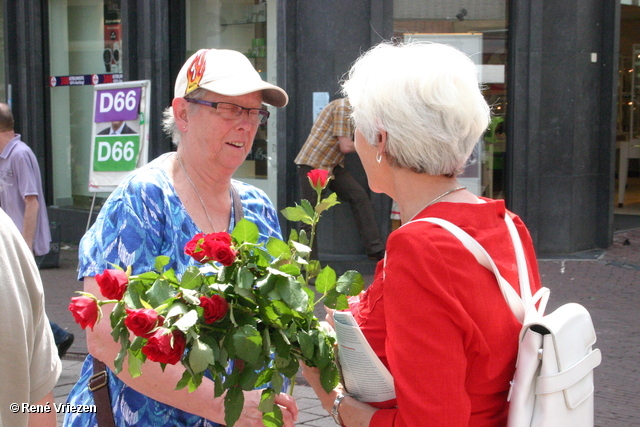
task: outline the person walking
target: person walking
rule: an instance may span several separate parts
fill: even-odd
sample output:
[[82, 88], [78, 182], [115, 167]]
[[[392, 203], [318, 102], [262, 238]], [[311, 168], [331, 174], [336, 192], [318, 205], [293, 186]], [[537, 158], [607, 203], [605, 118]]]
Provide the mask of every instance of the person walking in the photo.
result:
[[[0, 205], [21, 232], [29, 248], [38, 260], [49, 252], [51, 237], [39, 166], [33, 151], [21, 139], [21, 135], [14, 133], [14, 118], [10, 107], [4, 103], [0, 103]], [[57, 324], [50, 322], [53, 333], [60, 357], [64, 356], [73, 343], [74, 335], [66, 331]]]
[[[384, 248], [371, 202], [365, 190], [344, 166], [345, 154], [355, 152], [353, 136], [354, 132], [353, 126], [350, 120], [350, 108], [349, 101], [345, 98], [339, 98], [329, 103], [320, 113], [316, 119], [309, 135], [301, 150], [294, 161], [298, 166], [301, 199], [305, 199], [314, 204], [316, 195], [314, 189], [309, 186], [307, 174], [314, 169], [321, 169], [329, 171], [332, 175], [328, 188], [350, 204], [360, 236], [367, 254], [370, 259], [378, 261], [384, 257]], [[312, 252], [317, 255], [317, 241], [314, 241]], [[310, 226], [302, 226], [309, 234]]]

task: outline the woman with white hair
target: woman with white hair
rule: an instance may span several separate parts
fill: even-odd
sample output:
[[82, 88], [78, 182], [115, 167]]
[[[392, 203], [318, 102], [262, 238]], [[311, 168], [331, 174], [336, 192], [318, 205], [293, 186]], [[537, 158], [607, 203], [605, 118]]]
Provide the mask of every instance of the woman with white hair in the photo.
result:
[[380, 44], [364, 54], [353, 66], [343, 88], [353, 107], [356, 149], [367, 174], [369, 185], [373, 191], [387, 194], [398, 203], [403, 226], [391, 233], [387, 241], [386, 259], [378, 264], [373, 283], [359, 298], [350, 301], [350, 309], [371, 346], [393, 376], [396, 394], [394, 401], [370, 405], [349, 396], [340, 388], [327, 393], [320, 386], [318, 369], [303, 366], [303, 372], [327, 410], [343, 426], [506, 426], [510, 380], [514, 373], [520, 324], [505, 301], [493, 273], [481, 266], [457, 238], [438, 225], [416, 219], [430, 217], [442, 218], [460, 227], [478, 241], [490, 254], [504, 278], [518, 291], [518, 275], [514, 249], [504, 217], [508, 215], [513, 219], [524, 245], [533, 293], [540, 287], [535, 252], [527, 229], [519, 218], [505, 209], [504, 201], [477, 197], [458, 182], [457, 177], [489, 122], [490, 112], [479, 88], [475, 65], [465, 54], [445, 44], [414, 44], [400, 45]]

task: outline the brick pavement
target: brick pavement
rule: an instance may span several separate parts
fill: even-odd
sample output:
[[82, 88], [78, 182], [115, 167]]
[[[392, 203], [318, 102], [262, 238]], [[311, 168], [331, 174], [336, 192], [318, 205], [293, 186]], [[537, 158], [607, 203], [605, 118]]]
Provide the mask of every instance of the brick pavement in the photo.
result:
[[[640, 332], [637, 309], [640, 304], [640, 228], [616, 233], [612, 247], [605, 251], [593, 251], [556, 259], [540, 259], [540, 272], [543, 284], [552, 290], [548, 311], [568, 302], [577, 302], [584, 305], [591, 313], [598, 337], [597, 347], [601, 349], [603, 356], [602, 364], [595, 372], [596, 391], [595, 395], [596, 427], [619, 427], [640, 426], [640, 406], [636, 403], [640, 395]], [[47, 311], [51, 319], [75, 334], [76, 341], [63, 361], [63, 374], [54, 391], [55, 401], [62, 404], [77, 378], [86, 348], [83, 331], [76, 325], [67, 309], [69, 298], [82, 287], [75, 279], [76, 249], [68, 246], [60, 254], [60, 268], [41, 270], [45, 286]], [[293, 390], [300, 409], [299, 426], [334, 426], [333, 421], [319, 405], [310, 388], [301, 382]]]

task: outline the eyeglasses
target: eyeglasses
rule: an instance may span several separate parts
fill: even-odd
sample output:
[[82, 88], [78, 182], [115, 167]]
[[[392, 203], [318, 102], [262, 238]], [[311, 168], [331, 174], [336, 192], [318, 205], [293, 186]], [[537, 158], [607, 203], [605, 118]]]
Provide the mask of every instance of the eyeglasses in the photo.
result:
[[270, 115], [269, 111], [261, 109], [243, 107], [235, 104], [224, 102], [212, 102], [190, 98], [184, 98], [188, 102], [195, 103], [208, 106], [215, 109], [222, 118], [232, 120], [241, 116], [244, 110], [248, 111], [249, 120], [256, 124], [265, 125]]

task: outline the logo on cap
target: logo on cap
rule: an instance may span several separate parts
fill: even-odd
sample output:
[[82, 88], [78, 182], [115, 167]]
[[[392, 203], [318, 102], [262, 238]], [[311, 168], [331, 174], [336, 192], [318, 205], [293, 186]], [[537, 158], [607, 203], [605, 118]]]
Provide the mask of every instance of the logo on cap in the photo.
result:
[[198, 88], [199, 86], [205, 71], [205, 62], [206, 64], [205, 56], [208, 51], [205, 50], [196, 55], [196, 56], [189, 67], [187, 71], [187, 78], [188, 82], [185, 94], [186, 94]]

